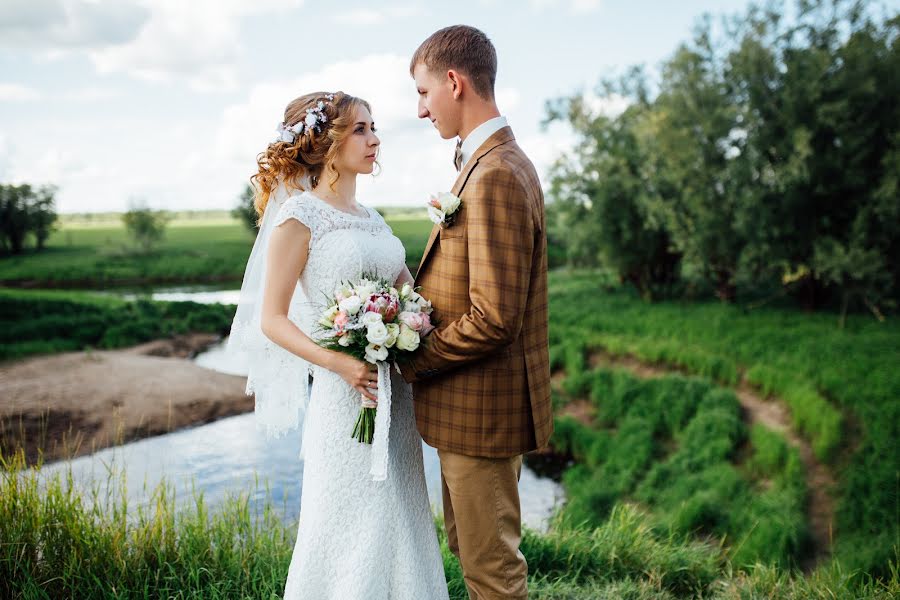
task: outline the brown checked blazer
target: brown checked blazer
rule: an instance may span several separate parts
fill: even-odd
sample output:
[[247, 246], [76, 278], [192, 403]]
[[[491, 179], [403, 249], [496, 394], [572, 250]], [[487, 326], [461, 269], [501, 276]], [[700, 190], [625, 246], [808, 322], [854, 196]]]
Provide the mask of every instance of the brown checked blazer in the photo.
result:
[[413, 361], [401, 367], [404, 378], [414, 384], [414, 404], [418, 429], [426, 443], [441, 450], [479, 457], [511, 457], [546, 445], [552, 431], [548, 328], [547, 249], [543, 194], [534, 166], [518, 146], [510, 128], [505, 126], [487, 139], [468, 160], [451, 191], [462, 200], [453, 225], [434, 226], [415, 279], [422, 295], [432, 302], [437, 328], [427, 337]]

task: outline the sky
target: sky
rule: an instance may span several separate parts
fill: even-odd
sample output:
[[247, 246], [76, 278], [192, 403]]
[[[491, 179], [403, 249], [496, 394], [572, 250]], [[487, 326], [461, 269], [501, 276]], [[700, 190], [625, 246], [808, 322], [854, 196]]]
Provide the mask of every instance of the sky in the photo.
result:
[[[56, 184], [59, 213], [125, 211], [135, 202], [166, 210], [231, 209], [256, 166], [255, 158], [272, 138], [288, 101], [306, 92], [342, 90], [370, 101], [381, 142], [380, 175], [360, 177], [356, 199], [371, 206], [422, 206], [429, 193], [449, 190], [456, 176], [452, 163], [454, 140], [442, 140], [428, 120], [417, 119], [415, 86], [408, 72], [409, 57], [423, 40], [440, 27], [462, 23], [483, 29], [498, 50], [497, 102], [523, 149], [533, 160], [545, 184], [548, 166], [573, 143], [572, 135], [562, 123], [543, 128], [547, 100], [593, 89], [601, 77], [620, 74], [631, 65], [644, 64], [652, 71], [691, 35], [692, 26], [705, 11], [719, 16], [745, 11], [747, 0], [691, 0], [671, 1], [551, 0], [363, 3], [292, 0], [4, 0], [0, 4], [0, 183]], [[622, 110], [621, 99], [597, 99], [597, 110]]]

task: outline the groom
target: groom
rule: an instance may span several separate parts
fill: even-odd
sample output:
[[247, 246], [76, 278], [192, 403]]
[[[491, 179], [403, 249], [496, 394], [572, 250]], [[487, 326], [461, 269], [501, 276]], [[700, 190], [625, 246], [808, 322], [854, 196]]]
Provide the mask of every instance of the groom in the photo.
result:
[[518, 485], [523, 453], [547, 445], [552, 429], [549, 376], [546, 230], [543, 196], [537, 173], [498, 110], [494, 96], [497, 62], [495, 48], [483, 32], [468, 26], [452, 26], [433, 33], [416, 51], [409, 66], [419, 94], [418, 117], [430, 119], [444, 140], [459, 136], [454, 162], [460, 173], [451, 192], [462, 200], [452, 223], [434, 226], [415, 278], [423, 295], [431, 300], [439, 327], [428, 337], [423, 351], [401, 370], [405, 379], [414, 384], [416, 422], [424, 441], [438, 449], [441, 467], [444, 514], [450, 549], [460, 560], [470, 597], [474, 600], [526, 599], [527, 562], [519, 549], [521, 535]]

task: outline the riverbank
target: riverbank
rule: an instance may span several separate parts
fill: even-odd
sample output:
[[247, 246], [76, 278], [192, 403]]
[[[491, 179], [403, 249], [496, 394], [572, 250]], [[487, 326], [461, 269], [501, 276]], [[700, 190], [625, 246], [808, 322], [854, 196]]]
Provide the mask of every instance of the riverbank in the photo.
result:
[[154, 341], [118, 350], [70, 352], [0, 364], [0, 387], [3, 391], [3, 402], [0, 406], [0, 452], [9, 455], [16, 447], [24, 448], [28, 464], [88, 454], [98, 449], [253, 410], [253, 397], [244, 394], [245, 378], [216, 372], [196, 365], [188, 359], [221, 339], [217, 334], [193, 333]]

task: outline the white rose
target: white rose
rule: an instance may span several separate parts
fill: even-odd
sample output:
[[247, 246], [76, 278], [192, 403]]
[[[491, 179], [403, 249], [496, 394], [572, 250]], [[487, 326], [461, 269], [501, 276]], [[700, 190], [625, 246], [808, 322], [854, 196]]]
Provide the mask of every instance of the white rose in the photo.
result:
[[374, 344], [370, 344], [366, 346], [365, 357], [368, 362], [373, 363], [386, 360], [388, 356], [388, 351], [386, 347], [380, 346]]
[[343, 284], [335, 289], [334, 294], [336, 298], [340, 298], [344, 299], [348, 298], [353, 295], [353, 290], [351, 286], [347, 284]]
[[370, 324], [367, 328], [366, 338], [370, 343], [383, 346], [390, 336], [385, 325], [381, 322]]
[[378, 323], [382, 323], [383, 319], [381, 314], [376, 312], [366, 312], [360, 319], [361, 324], [367, 327], [373, 324]]
[[400, 332], [396, 343], [396, 347], [401, 350], [408, 351], [414, 351], [418, 348], [420, 341], [419, 333], [404, 324], [400, 326]]
[[445, 216], [444, 212], [434, 207], [429, 205], [427, 208], [429, 218], [433, 223], [438, 224], [443, 223]]
[[388, 337], [384, 344], [385, 347], [390, 348], [394, 346], [397, 340], [399, 335], [400, 329], [399, 325], [393, 323], [386, 325], [386, 327], [388, 333]]
[[346, 298], [339, 303], [339, 309], [346, 312], [350, 315], [355, 315], [360, 309], [363, 303], [361, 299], [358, 295], [353, 295]]
[[421, 309], [418, 303], [412, 301], [408, 301], [404, 303], [403, 312], [410, 312], [417, 313], [421, 311]]
[[404, 283], [400, 291], [400, 298], [405, 299], [410, 295], [413, 290], [409, 283]]
[[438, 198], [442, 209], [445, 214], [452, 214], [457, 210], [460, 204], [460, 199], [451, 193], [446, 192], [439, 194]]
[[339, 337], [338, 342], [339, 345], [343, 347], [348, 347], [350, 344], [352, 340], [351, 339], [351, 335], [347, 334], [344, 335]]
[[318, 120], [317, 116], [313, 111], [307, 114], [305, 120], [305, 124], [309, 127], [313, 127], [317, 124], [317, 120]]
[[361, 298], [366, 300], [373, 294], [374, 294], [377, 288], [375, 284], [364, 279], [355, 289], [357, 295]]

